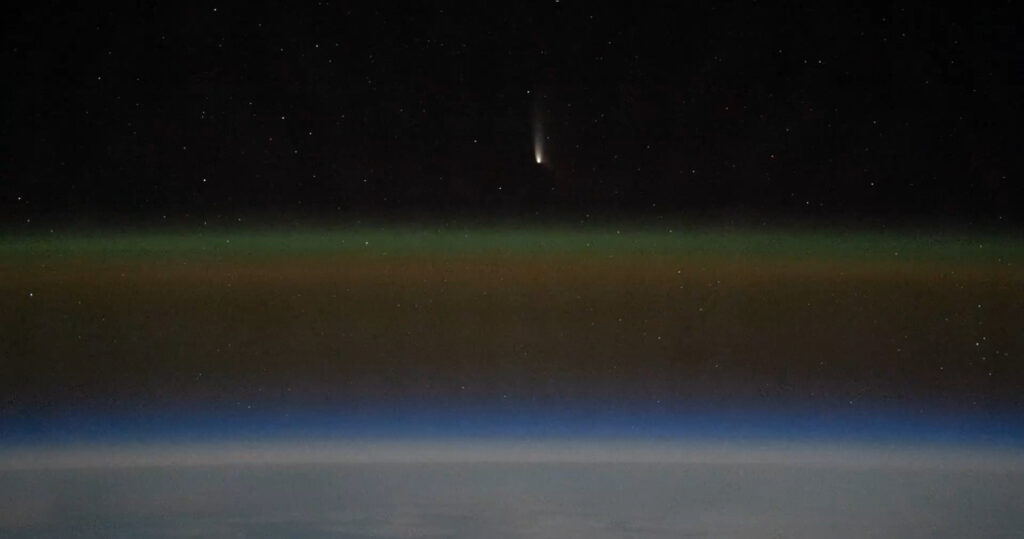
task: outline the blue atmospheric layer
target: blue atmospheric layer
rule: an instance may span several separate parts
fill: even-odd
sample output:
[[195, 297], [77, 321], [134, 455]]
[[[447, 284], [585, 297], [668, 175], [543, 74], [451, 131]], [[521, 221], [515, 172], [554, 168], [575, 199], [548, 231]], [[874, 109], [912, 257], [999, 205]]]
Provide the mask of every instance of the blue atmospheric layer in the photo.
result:
[[619, 439], [838, 441], [975, 444], [1024, 447], [1024, 414], [1015, 409], [976, 411], [923, 409], [887, 409], [876, 407], [806, 407], [774, 408], [707, 406], [644, 407], [558, 406], [484, 406], [448, 407], [376, 406], [286, 407], [214, 407], [107, 409], [71, 409], [67, 410], [0, 412], [0, 444], [163, 441], [201, 441], [377, 438], [382, 439], [426, 438]]

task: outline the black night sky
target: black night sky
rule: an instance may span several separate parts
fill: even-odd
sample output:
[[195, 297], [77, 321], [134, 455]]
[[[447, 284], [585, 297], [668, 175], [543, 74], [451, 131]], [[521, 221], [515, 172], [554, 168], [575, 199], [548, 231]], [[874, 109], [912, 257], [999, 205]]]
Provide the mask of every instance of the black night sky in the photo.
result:
[[[67, 219], [137, 216], [183, 219], [271, 213], [325, 216], [371, 213], [723, 212], [819, 219], [942, 220], [988, 225], [1018, 221], [1024, 42], [1018, 37], [1021, 15], [1007, 3], [953, 10], [898, 4], [776, 6], [750, 2], [611, 7], [555, 1], [535, 4], [486, 3], [473, 10], [427, 5], [356, 6], [344, 2], [183, 6], [178, 3], [123, 5], [32, 3], [6, 9], [3, 26], [2, 159], [0, 163], [0, 213], [11, 226]], [[544, 129], [545, 165], [534, 163], [531, 135], [536, 121]]]

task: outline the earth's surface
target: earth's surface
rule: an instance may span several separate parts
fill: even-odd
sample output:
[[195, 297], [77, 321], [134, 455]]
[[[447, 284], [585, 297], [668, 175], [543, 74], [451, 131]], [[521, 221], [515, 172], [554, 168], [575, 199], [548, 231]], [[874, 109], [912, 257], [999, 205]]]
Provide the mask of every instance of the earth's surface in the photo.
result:
[[512, 538], [847, 537], [1015, 537], [1024, 527], [1024, 466], [1015, 454], [981, 451], [850, 448], [819, 449], [795, 447], [678, 449], [596, 443], [541, 448], [496, 444], [474, 447], [443, 445], [409, 448], [399, 444], [350, 448], [326, 446], [310, 450], [284, 444], [267, 448], [241, 444], [232, 448], [176, 447], [161, 449], [101, 448], [8, 456], [0, 476], [0, 535], [13, 538], [80, 537]]

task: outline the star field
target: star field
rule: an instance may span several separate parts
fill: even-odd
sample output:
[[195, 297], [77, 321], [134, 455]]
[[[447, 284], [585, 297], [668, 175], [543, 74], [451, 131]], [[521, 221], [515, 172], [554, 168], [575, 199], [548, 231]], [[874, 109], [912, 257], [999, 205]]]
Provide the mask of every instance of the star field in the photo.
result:
[[[372, 7], [322, 2], [306, 6], [136, 6], [63, 8], [47, 3], [10, 10], [6, 18], [2, 62], [10, 81], [3, 107], [4, 178], [0, 206], [9, 221], [128, 215], [200, 219], [258, 213], [334, 215], [350, 212], [387, 212], [720, 211], [828, 219], [957, 219], [986, 225], [1016, 219], [1021, 113], [1016, 59], [1022, 53], [1007, 6], [955, 11], [904, 6], [779, 8], [748, 2], [681, 7], [602, 7], [553, 2], [464, 10], [433, 6]], [[536, 166], [531, 133], [535, 115], [543, 119], [545, 164]]]

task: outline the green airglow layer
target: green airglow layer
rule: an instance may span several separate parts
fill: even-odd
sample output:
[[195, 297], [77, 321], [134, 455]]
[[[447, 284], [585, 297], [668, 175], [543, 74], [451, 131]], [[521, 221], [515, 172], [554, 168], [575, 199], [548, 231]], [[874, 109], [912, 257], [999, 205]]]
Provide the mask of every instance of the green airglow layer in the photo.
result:
[[102, 232], [0, 236], [0, 261], [7, 263], [40, 257], [128, 258], [195, 257], [271, 257], [301, 255], [530, 255], [565, 254], [625, 256], [651, 254], [667, 256], [700, 255], [734, 257], [830, 258], [889, 261], [992, 263], [1014, 265], [1024, 261], [1024, 241], [1007, 236], [900, 232], [782, 230], [753, 230], [698, 228], [604, 227], [596, 228], [546, 227], [520, 228], [483, 227], [465, 228], [394, 226], [375, 227], [353, 227], [232, 230]]

